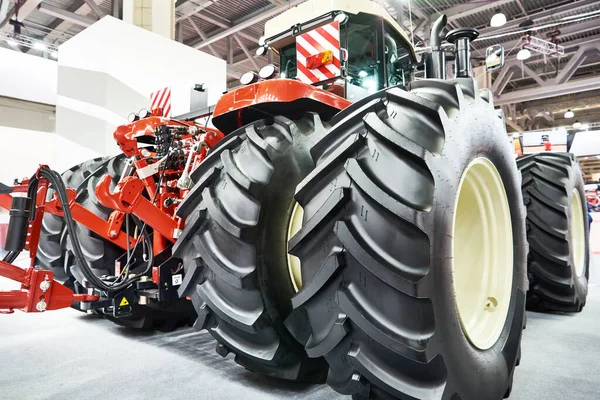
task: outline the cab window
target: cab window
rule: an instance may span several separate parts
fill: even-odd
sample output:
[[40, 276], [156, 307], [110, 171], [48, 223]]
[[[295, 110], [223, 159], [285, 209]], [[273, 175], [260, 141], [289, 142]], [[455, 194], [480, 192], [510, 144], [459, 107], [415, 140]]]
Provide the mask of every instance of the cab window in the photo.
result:
[[385, 23], [384, 38], [385, 65], [386, 71], [387, 82], [386, 86], [406, 85], [410, 79], [410, 74], [412, 62], [409, 47], [409, 45], [396, 30], [392, 29], [388, 23]]

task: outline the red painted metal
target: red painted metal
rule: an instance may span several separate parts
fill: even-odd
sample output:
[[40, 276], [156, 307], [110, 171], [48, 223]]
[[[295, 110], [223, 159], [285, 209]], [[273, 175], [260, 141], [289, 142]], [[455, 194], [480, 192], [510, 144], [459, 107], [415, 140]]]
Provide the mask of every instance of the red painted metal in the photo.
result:
[[218, 100], [213, 113], [213, 118], [238, 110], [241, 110], [258, 104], [279, 102], [283, 103], [287, 103], [295, 101], [299, 99], [311, 99], [336, 109], [341, 110], [349, 106], [352, 102], [341, 97], [329, 92], [299, 81], [290, 79], [273, 79], [263, 81], [234, 90], [224, 95]]
[[110, 192], [111, 177], [106, 174], [99, 182], [96, 187], [96, 195], [101, 204], [109, 208], [129, 214], [133, 214], [153, 228], [171, 242], [175, 242], [173, 236], [174, 230], [178, 228], [178, 222], [153, 204], [143, 196], [144, 184], [139, 178], [131, 176], [127, 177], [118, 184], [114, 192]]
[[0, 276], [22, 283], [20, 290], [16, 290], [4, 292], [0, 292], [0, 312], [5, 313], [11, 313], [16, 309], [26, 312], [40, 312], [70, 307], [73, 302], [90, 302], [99, 300], [98, 296], [82, 294], [75, 294], [71, 290], [60, 283], [53, 280], [53, 273], [50, 271], [40, 270], [32, 268], [23, 269], [2, 261], [0, 261]]
[[[110, 223], [102, 218], [93, 213], [75, 201], [76, 192], [73, 188], [66, 189], [69, 202], [69, 206], [73, 220], [81, 224], [92, 231], [123, 249], [127, 249], [127, 241], [126, 234], [119, 230], [116, 237], [109, 235], [110, 229]], [[64, 216], [61, 204], [55, 194], [51, 200], [46, 201], [45, 206], [45, 212], [60, 216]], [[135, 239], [130, 238], [130, 246], [135, 245]]]
[[12, 202], [12, 196], [9, 194], [0, 194], [0, 208], [2, 208], [8, 211], [10, 210]]

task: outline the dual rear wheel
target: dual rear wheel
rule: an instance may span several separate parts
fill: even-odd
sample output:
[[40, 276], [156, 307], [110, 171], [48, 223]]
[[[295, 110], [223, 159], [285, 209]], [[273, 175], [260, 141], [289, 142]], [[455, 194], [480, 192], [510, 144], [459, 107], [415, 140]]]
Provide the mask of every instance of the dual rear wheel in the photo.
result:
[[500, 117], [469, 80], [431, 81], [413, 83], [408, 92], [398, 88], [384, 90], [336, 115], [329, 130], [313, 113], [294, 121], [281, 117], [253, 123], [231, 134], [194, 173], [195, 187], [178, 211], [186, 220], [186, 228], [175, 253], [185, 261], [186, 281], [180, 293], [191, 297], [200, 316], [196, 326], [207, 330], [220, 342], [216, 349], [223, 355], [234, 353], [236, 361], [249, 369], [281, 378], [318, 381], [324, 379], [336, 390], [359, 399], [394, 398], [500, 399], [510, 393], [513, 371], [518, 362], [526, 296], [526, 260], [525, 217], [519, 177]]

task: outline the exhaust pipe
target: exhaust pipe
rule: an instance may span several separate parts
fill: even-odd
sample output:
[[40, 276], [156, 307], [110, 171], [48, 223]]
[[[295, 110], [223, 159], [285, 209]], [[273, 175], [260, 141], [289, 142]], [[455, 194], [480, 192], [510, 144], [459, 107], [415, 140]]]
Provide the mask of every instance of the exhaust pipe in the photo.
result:
[[446, 25], [447, 21], [447, 17], [445, 15], [441, 15], [434, 23], [432, 27], [430, 40], [431, 46], [431, 53], [427, 55], [425, 62], [425, 75], [427, 79], [445, 79], [446, 75], [445, 64], [445, 55], [441, 47], [441, 38], [440, 36], [442, 31]]

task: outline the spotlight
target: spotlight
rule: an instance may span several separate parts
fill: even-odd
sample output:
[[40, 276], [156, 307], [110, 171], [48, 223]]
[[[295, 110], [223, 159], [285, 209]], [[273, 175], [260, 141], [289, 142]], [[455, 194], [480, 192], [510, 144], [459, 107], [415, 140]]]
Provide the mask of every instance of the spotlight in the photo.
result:
[[531, 57], [531, 52], [527, 49], [522, 49], [518, 52], [517, 57], [517, 59], [520, 60], [525, 60]]
[[501, 11], [500, 9], [496, 9], [495, 14], [491, 19], [490, 24], [493, 27], [500, 27], [504, 25], [507, 22], [506, 17]]

